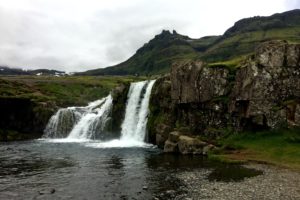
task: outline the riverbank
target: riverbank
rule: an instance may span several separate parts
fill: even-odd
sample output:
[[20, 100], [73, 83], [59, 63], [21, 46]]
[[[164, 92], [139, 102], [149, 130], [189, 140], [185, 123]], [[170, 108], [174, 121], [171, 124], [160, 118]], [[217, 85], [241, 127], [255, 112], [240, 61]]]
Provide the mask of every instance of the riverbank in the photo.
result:
[[177, 177], [185, 183], [187, 192], [185, 195], [185, 199], [212, 199], [216, 200], [220, 199], [224, 200], [229, 199], [266, 199], [264, 200], [300, 199], [300, 191], [299, 187], [300, 183], [300, 173], [285, 169], [279, 168], [275, 166], [260, 164], [255, 164], [253, 163], [245, 165], [245, 167], [262, 171], [263, 174], [253, 177], [244, 179], [244, 180], [235, 182], [231, 181], [212, 181], [202, 177], [207, 177], [210, 172], [209, 170], [201, 170], [203, 171], [194, 170], [187, 172], [178, 173]]
[[225, 162], [240, 162], [242, 163], [254, 161], [260, 163], [267, 163], [282, 167], [283, 168], [288, 168], [300, 172], [300, 132], [299, 128], [295, 129], [286, 129], [267, 131], [253, 132], [249, 132], [236, 134], [232, 134], [217, 141], [221, 148], [209, 155], [211, 159], [219, 160]]

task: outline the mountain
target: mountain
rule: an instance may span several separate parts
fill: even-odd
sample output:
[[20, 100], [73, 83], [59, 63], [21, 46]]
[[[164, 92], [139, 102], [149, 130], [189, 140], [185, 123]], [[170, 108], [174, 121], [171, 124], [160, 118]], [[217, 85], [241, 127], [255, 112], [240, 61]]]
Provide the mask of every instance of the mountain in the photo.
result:
[[25, 70], [18, 68], [14, 68], [4, 67], [0, 66], [0, 75], [43, 75], [52, 76], [50, 75], [58, 76], [65, 75], [65, 72], [61, 71], [45, 69], [29, 70]]
[[142, 47], [136, 51], [134, 55], [124, 62], [110, 67], [86, 71], [78, 74], [79, 75], [136, 75], [134, 74], [145, 75], [162, 74], [169, 71], [172, 62], [184, 59], [192, 59], [199, 58], [208, 62], [221, 62], [238, 59], [243, 56], [247, 55], [254, 51], [255, 47], [260, 43], [265, 41], [278, 39], [285, 40], [294, 43], [300, 42], [300, 10], [298, 9], [266, 17], [262, 17], [258, 16], [244, 19], [238, 21], [221, 36], [209, 36], [198, 39], [192, 39], [187, 36], [180, 35], [176, 31], [170, 32], [165, 30], [160, 34], [156, 36]]

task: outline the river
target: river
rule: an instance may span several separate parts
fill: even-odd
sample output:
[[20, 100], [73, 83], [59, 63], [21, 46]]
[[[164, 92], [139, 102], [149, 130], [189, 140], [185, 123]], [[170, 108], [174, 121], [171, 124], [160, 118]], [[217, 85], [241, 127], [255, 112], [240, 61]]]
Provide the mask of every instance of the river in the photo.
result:
[[187, 192], [185, 185], [176, 175], [178, 172], [182, 173], [194, 170], [212, 172], [201, 177], [210, 181], [237, 181], [242, 179], [246, 176], [254, 176], [257, 172], [238, 166], [229, 166], [234, 169], [228, 172], [228, 165], [209, 161], [201, 156], [185, 156], [165, 154], [155, 147], [150, 145], [142, 147], [120, 148], [105, 148], [100, 141], [70, 142], [65, 142], [62, 140], [57, 140], [46, 139], [22, 142], [0, 143], [0, 199], [115, 199], [171, 199], [184, 197]]

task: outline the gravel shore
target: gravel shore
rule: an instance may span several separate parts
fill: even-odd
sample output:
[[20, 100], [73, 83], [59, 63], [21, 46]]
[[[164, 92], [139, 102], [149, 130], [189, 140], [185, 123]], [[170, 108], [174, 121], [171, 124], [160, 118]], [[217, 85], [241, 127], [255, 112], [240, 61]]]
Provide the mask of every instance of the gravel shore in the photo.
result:
[[212, 172], [208, 170], [194, 171], [178, 173], [177, 178], [184, 182], [186, 186], [186, 194], [180, 197], [178, 196], [173, 199], [199, 200], [198, 199], [231, 200], [246, 200], [250, 199], [277, 200], [300, 200], [300, 173], [285, 169], [278, 168], [274, 166], [259, 164], [249, 164], [244, 167], [263, 171], [263, 174], [236, 182], [209, 181], [206, 177]]

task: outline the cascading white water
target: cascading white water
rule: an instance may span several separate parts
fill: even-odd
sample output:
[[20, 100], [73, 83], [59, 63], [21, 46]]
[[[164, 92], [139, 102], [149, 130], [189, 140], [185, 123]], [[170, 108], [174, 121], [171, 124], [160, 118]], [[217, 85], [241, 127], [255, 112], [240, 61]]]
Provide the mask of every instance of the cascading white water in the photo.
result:
[[[65, 138], [56, 142], [75, 142], [85, 141], [91, 139], [99, 139], [98, 135], [104, 132], [110, 119], [113, 103], [112, 95], [110, 95], [102, 99], [91, 103], [85, 107], [73, 107], [61, 109], [53, 116], [51, 118], [46, 128], [44, 137], [49, 138]], [[156, 80], [149, 81], [146, 81], [131, 83], [127, 97], [127, 101], [124, 119], [121, 128], [121, 138], [105, 142], [88, 143], [87, 146], [103, 148], [116, 147], [148, 146], [144, 142], [146, 134], [146, 127], [148, 119], [148, 107], [152, 88]], [[63, 129], [64, 134], [60, 134]]]
[[111, 94], [103, 99], [92, 102], [86, 107], [71, 107], [67, 108], [59, 109], [56, 114], [51, 117], [46, 127], [45, 131], [43, 138], [58, 138], [81, 139], [89, 139], [94, 138], [97, 132], [101, 133], [104, 129], [109, 118], [112, 106], [112, 99]]
[[82, 113], [77, 110], [73, 107], [68, 107], [70, 108], [63, 108], [58, 110], [55, 115], [52, 116], [49, 121], [44, 131], [44, 133], [43, 137], [46, 138], [63, 138], [67, 136], [72, 129], [73, 127], [78, 121], [81, 117]]
[[103, 103], [103, 105], [99, 108], [92, 110], [92, 112], [88, 112], [84, 114], [80, 120], [75, 126], [67, 138], [72, 139], [94, 139], [97, 132], [101, 132], [104, 130], [106, 122], [107, 122], [109, 114], [110, 114], [112, 106], [112, 98], [110, 94], [109, 96], [103, 99], [101, 103]]
[[128, 95], [128, 101], [127, 103], [125, 117], [122, 125], [121, 140], [143, 142], [145, 138], [147, 121], [148, 109], [149, 101], [151, 93], [151, 90], [155, 81], [156, 80], [146, 81], [131, 84]]

